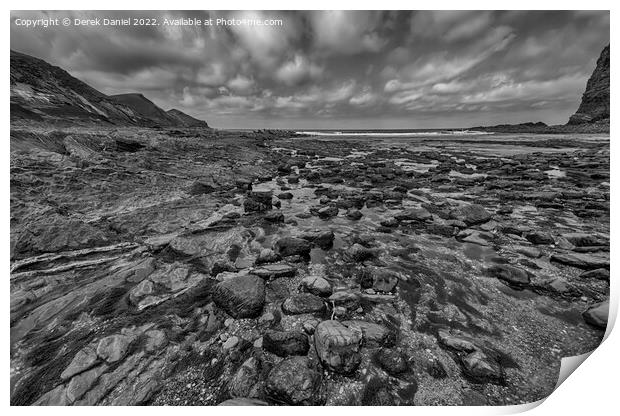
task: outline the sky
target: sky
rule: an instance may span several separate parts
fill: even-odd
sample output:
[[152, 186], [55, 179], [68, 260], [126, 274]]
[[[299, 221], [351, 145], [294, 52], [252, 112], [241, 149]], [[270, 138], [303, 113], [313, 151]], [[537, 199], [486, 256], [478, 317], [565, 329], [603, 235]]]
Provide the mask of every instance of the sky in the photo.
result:
[[[444, 128], [540, 121], [550, 124], [564, 124], [576, 109], [601, 50], [609, 43], [609, 11], [236, 11], [230, 12], [98, 11], [12, 11], [11, 16], [11, 49], [44, 59], [107, 94], [140, 92], [164, 109], [177, 108], [218, 128], [366, 129]], [[67, 18], [71, 18], [71, 26], [26, 27], [17, 25], [15, 19]], [[103, 26], [103, 19], [128, 18], [156, 19], [157, 26]], [[181, 18], [211, 19], [212, 25], [165, 24]], [[74, 26], [75, 19], [100, 18], [101, 26]], [[218, 23], [218, 19], [236, 19], [234, 24]], [[269, 21], [262, 25], [243, 23]]]

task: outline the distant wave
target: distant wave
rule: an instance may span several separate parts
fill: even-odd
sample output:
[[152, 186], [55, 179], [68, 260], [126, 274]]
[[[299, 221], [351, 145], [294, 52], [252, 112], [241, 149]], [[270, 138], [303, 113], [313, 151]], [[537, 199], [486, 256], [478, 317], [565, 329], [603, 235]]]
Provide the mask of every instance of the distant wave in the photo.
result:
[[486, 135], [493, 134], [492, 132], [488, 132], [469, 130], [448, 130], [446, 131], [411, 131], [391, 132], [371, 131], [363, 132], [333, 131], [296, 131], [297, 134], [300, 134], [312, 136], [354, 136], [377, 137], [400, 137], [423, 136], [447, 136], [460, 135], [458, 136], [467, 135]]

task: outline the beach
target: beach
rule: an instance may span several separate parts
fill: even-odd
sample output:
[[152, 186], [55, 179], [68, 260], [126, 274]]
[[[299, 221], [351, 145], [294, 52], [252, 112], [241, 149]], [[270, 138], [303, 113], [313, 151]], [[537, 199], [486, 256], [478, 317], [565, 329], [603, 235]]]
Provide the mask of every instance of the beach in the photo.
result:
[[[600, 344], [605, 326], [600, 313], [609, 292], [609, 141], [607, 135], [458, 134], [350, 135], [326, 136], [182, 129], [171, 131], [138, 128], [34, 130], [16, 127], [11, 131], [11, 395], [13, 404], [124, 404], [213, 405], [225, 402], [345, 405], [505, 405], [532, 402], [548, 396], [556, 384], [561, 358], [586, 353]], [[287, 372], [288, 365], [304, 370]]]

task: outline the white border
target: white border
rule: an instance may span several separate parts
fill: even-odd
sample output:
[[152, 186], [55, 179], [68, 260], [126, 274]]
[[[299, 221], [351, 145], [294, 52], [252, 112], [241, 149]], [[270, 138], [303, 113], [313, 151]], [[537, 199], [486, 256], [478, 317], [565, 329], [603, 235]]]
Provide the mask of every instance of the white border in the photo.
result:
[[[616, 12], [612, 1], [535, 1], [531, 0], [511, 1], [444, 1], [422, 2], [384, 0], [380, 2], [317, 0], [303, 4], [279, 0], [256, 2], [233, 0], [214, 2], [177, 0], [173, 2], [156, 1], [122, 1], [118, 0], [94, 1], [58, 0], [51, 2], [22, 0], [5, 2], [7, 22], [10, 9], [55, 10], [150, 10], [165, 9], [192, 10], [234, 10], [249, 9], [272, 10], [305, 9], [455, 9], [514, 9], [529, 10], [570, 9], [611, 10], [611, 44], [616, 45]], [[409, 414], [472, 415], [511, 414], [530, 409], [532, 415], [560, 414], [564, 415], [581, 414], [615, 414], [618, 408], [618, 381], [620, 341], [616, 331], [608, 333], [608, 338], [591, 355], [547, 400], [530, 405], [503, 407], [438, 407], [394, 408], [384, 409], [390, 413]], [[5, 281], [8, 286], [9, 254], [9, 133], [9, 65], [10, 31], [6, 24], [1, 41], [4, 45], [2, 72], [5, 80], [6, 95], [2, 104], [6, 135], [0, 140], [1, 154], [6, 157], [0, 182], [4, 196], [2, 205], [3, 221], [2, 268], [6, 270]], [[9, 313], [4, 318], [5, 341], [2, 345], [2, 355], [6, 361], [6, 373], [2, 380], [3, 404], [11, 414], [32, 414], [44, 412], [53, 416], [64, 414], [80, 414], [86, 410], [78, 408], [9, 408]], [[250, 412], [254, 414], [281, 414], [290, 410], [282, 407], [254, 408], [233, 408], [229, 407], [153, 408], [143, 409], [151, 414], [169, 416], [171, 412], [201, 415], [208, 413], [232, 415]], [[325, 407], [320, 409], [300, 408], [294, 410], [298, 414], [354, 412], [361, 415], [370, 415], [379, 409], [364, 407], [345, 409], [334, 407]], [[611, 173], [612, 193], [612, 208], [618, 206], [614, 186], [618, 177], [615, 137], [618, 129], [612, 126], [612, 163]], [[87, 411], [102, 415], [112, 411], [121, 416], [136, 411], [128, 408], [92, 408]], [[618, 309], [619, 284], [611, 284], [612, 298], [610, 314], [615, 317]], [[617, 230], [616, 219], [611, 215], [611, 258], [615, 259]], [[612, 84], [612, 109], [617, 109], [616, 91], [615, 80]], [[8, 312], [10, 294], [7, 286], [4, 296], [5, 306], [4, 310]], [[613, 80], [617, 79], [616, 67], [612, 65]], [[617, 268], [612, 261], [611, 273], [613, 277]]]

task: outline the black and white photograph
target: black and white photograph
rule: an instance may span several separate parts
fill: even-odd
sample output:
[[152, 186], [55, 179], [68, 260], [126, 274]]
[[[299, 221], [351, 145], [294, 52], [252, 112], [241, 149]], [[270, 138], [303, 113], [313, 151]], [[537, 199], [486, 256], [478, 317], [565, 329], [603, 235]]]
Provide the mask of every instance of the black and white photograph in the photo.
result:
[[544, 401], [557, 387], [562, 359], [595, 351], [604, 338], [610, 317], [610, 10], [57, 10], [11, 10], [10, 15], [10, 140], [10, 274], [10, 406], [512, 406]]

